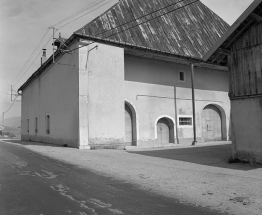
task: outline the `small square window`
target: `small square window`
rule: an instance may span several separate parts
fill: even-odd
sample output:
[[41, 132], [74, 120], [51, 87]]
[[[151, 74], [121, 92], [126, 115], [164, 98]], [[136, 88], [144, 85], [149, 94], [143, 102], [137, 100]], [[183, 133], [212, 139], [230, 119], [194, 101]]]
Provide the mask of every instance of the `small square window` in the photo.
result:
[[179, 71], [178, 75], [179, 75], [178, 79], [179, 77], [179, 82], [186, 82], [186, 80], [185, 71]]
[[179, 125], [184, 126], [191, 126], [192, 124], [192, 117], [179, 117]]

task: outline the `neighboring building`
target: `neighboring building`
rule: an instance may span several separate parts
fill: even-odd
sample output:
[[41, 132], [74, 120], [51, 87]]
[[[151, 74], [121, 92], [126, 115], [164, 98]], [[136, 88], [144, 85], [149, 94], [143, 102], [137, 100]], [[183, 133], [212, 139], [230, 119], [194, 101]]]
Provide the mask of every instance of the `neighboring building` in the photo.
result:
[[[262, 4], [262, 0], [255, 0], [250, 6], [230, 28], [229, 30], [204, 57], [205, 60], [213, 61], [215, 63], [223, 65], [229, 65], [230, 77], [230, 90], [229, 94], [231, 102], [232, 124], [233, 157], [241, 160], [262, 163], [262, 71]], [[227, 58], [218, 53], [222, 51], [229, 53], [228, 63], [227, 61], [222, 62], [222, 60], [227, 60]]]
[[[166, 1], [144, 1], [122, 0], [103, 14], [73, 34], [60, 48], [55, 54], [55, 64], [51, 57], [35, 72], [18, 91], [22, 91], [22, 140], [47, 142], [81, 148], [129, 146], [134, 145], [153, 145], [170, 143], [191, 144], [193, 140], [191, 77], [191, 64], [196, 62], [195, 75], [196, 119], [197, 141], [216, 141], [229, 139], [230, 102], [228, 96], [228, 75], [227, 68], [201, 62], [201, 59], [206, 53], [227, 30], [228, 25], [199, 1], [188, 1], [178, 3], [174, 0], [168, 1], [169, 7]], [[73, 52], [62, 51], [63, 48]]]

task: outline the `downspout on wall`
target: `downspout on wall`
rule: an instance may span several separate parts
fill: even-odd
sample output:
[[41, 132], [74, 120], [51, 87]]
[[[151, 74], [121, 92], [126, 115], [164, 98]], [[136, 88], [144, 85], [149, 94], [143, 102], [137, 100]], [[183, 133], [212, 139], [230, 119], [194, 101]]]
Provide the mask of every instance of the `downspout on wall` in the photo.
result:
[[195, 96], [194, 81], [194, 64], [191, 64], [191, 78], [192, 94], [192, 102], [193, 118], [193, 127], [194, 139], [192, 143], [192, 145], [196, 145], [197, 142], [196, 137], [196, 121], [195, 106]]

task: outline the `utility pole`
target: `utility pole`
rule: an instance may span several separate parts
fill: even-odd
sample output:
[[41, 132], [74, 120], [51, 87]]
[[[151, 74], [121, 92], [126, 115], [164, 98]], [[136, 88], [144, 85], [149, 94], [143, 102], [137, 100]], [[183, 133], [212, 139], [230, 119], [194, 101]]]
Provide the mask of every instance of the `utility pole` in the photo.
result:
[[55, 56], [54, 58], [55, 48], [54, 49], [55, 44], [54, 46], [55, 40], [55, 32], [57, 29], [53, 27], [50, 27], [48, 28], [53, 30], [53, 46], [52, 44], [53, 50], [53, 63], [55, 63]]
[[[21, 94], [18, 93], [17, 95], [17, 92], [13, 90], [12, 84], [11, 86], [11, 101], [13, 101], [13, 96], [15, 96], [15, 98], [19, 96]], [[14, 93], [13, 94], [13, 92], [14, 92]]]
[[193, 117], [193, 127], [194, 139], [192, 143], [192, 145], [196, 145], [197, 142], [196, 137], [196, 122], [195, 107], [195, 96], [194, 81], [194, 64], [192, 64], [191, 67], [191, 77], [192, 93], [192, 101]]

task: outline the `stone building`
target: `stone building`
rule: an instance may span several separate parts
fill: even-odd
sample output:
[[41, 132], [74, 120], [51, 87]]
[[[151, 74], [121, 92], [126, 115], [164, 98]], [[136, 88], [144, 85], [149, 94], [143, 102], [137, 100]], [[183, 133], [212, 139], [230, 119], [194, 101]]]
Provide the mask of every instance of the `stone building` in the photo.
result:
[[83, 149], [100, 147], [137, 146], [152, 146], [162, 144], [191, 144], [194, 138], [193, 125], [191, 70], [193, 63], [195, 70], [195, 94], [196, 138], [198, 142], [229, 140], [230, 101], [228, 97], [229, 75], [226, 67], [203, 62], [201, 59], [227, 30], [229, 26], [220, 18], [199, 1], [150, 1], [122, 0], [98, 17], [76, 32], [72, 36], [59, 46], [59, 50], [52, 56], [18, 89], [22, 94], [22, 139], [26, 140], [62, 144]]

